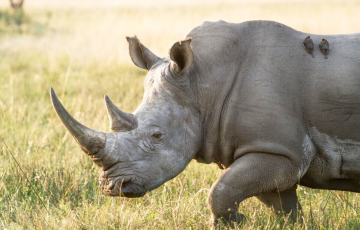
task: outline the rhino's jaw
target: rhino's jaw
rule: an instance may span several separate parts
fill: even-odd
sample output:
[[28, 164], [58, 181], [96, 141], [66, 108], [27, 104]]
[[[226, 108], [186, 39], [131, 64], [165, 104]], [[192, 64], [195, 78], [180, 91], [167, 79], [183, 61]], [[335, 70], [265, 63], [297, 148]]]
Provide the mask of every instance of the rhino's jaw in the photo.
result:
[[111, 181], [107, 179], [104, 178], [100, 180], [100, 185], [106, 195], [113, 196], [117, 196], [131, 198], [141, 197], [145, 195], [147, 191], [144, 187], [135, 183], [130, 179], [123, 178], [119, 178]]

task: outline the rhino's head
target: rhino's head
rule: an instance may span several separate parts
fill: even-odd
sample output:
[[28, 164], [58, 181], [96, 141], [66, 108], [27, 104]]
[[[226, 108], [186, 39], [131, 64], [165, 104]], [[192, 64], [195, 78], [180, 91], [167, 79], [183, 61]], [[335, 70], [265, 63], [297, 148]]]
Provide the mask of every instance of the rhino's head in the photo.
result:
[[182, 171], [200, 148], [201, 129], [199, 115], [195, 105], [193, 95], [189, 83], [189, 70], [193, 61], [193, 54], [190, 46], [191, 38], [174, 44], [170, 51], [170, 57], [160, 59], [138, 41], [136, 37], [127, 37], [131, 59], [139, 67], [149, 70], [145, 82], [145, 91], [142, 103], [133, 114], [126, 113], [117, 108], [106, 95], [105, 99], [111, 125], [112, 132], [100, 132], [86, 127], [75, 120], [64, 108], [56, 96], [55, 92], [51, 88], [51, 96], [54, 107], [59, 117], [66, 128], [71, 134], [82, 149], [100, 168], [100, 184], [105, 194], [113, 196], [138, 197], [143, 196], [146, 192], [155, 188], [174, 177]]

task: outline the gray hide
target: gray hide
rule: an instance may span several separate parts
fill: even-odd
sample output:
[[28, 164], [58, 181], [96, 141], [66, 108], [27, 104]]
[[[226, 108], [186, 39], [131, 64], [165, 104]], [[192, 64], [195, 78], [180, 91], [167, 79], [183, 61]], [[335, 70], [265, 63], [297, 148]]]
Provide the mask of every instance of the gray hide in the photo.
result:
[[[83, 133], [98, 132], [81, 126], [79, 131], [73, 130], [71, 124], [75, 122], [59, 103], [53, 91], [52, 95], [54, 106], [63, 122], [85, 152], [89, 154], [101, 168], [103, 173], [99, 181], [107, 194], [132, 197], [142, 195], [180, 173], [191, 159], [196, 159], [200, 162], [218, 164], [224, 171], [214, 184], [209, 195], [209, 201], [213, 225], [221, 218], [226, 221], [240, 221], [242, 216], [237, 211], [239, 203], [249, 197], [255, 196], [278, 212], [283, 211], [295, 219], [297, 210], [301, 208], [296, 195], [297, 184], [315, 188], [360, 192], [360, 34], [338, 35], [318, 35], [299, 32], [279, 23], [266, 21], [253, 21], [237, 24], [220, 22], [207, 22], [189, 32], [187, 41], [175, 43], [170, 52], [170, 57], [160, 59], [141, 44], [136, 37], [128, 38], [131, 58], [137, 66], [149, 70], [145, 83], [145, 95], [142, 103], [133, 115], [118, 111], [119, 116], [114, 116], [115, 106], [107, 99], [110, 118], [121, 120], [112, 132], [91, 134], [86, 141], [82, 141]], [[302, 46], [302, 42], [309, 34], [315, 44], [313, 59]], [[317, 47], [323, 37], [331, 43], [327, 60]], [[156, 140], [157, 136], [167, 137], [162, 141]]]

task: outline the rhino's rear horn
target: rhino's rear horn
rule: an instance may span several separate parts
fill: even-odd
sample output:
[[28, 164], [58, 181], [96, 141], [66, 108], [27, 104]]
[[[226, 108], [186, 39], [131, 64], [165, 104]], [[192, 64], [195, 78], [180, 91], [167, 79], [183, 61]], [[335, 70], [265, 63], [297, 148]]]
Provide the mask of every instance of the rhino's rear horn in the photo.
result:
[[[93, 158], [104, 157], [104, 150], [106, 143], [107, 133], [102, 132], [91, 129], [83, 125], [74, 119], [66, 110], [62, 105], [55, 93], [52, 87], [50, 92], [53, 106], [58, 116], [66, 128], [80, 146], [85, 153], [89, 154]], [[100, 166], [102, 165], [98, 162], [95, 162]]]
[[130, 131], [136, 128], [137, 126], [137, 121], [134, 115], [122, 111], [115, 106], [107, 95], [105, 95], [105, 100], [107, 107], [110, 122], [111, 128], [112, 131], [117, 132], [123, 132]]

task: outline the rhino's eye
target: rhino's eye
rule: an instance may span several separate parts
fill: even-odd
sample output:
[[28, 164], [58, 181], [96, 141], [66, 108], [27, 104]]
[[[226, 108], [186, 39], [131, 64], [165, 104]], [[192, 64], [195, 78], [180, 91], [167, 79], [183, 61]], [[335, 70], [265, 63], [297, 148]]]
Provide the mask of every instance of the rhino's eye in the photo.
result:
[[152, 138], [156, 139], [160, 139], [162, 136], [163, 135], [159, 132], [156, 132], [152, 134]]

